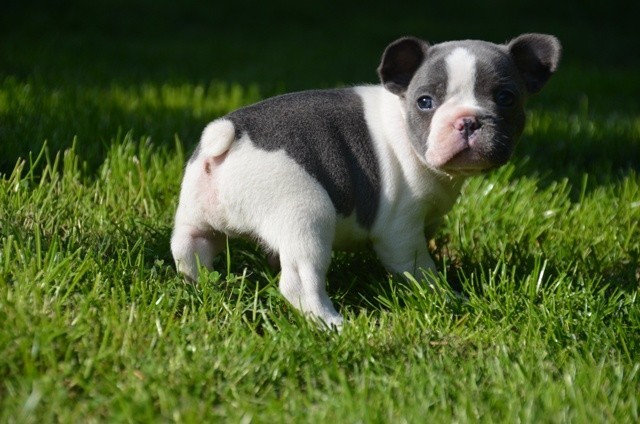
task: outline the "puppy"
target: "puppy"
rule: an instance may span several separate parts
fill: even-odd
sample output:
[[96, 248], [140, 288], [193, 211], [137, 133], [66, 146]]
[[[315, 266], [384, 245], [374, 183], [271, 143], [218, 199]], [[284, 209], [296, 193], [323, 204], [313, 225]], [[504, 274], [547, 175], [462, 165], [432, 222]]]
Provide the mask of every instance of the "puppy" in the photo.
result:
[[204, 130], [200, 142], [185, 168], [170, 247], [179, 272], [196, 281], [199, 263], [211, 269], [214, 256], [224, 249], [226, 236], [248, 236], [260, 240], [269, 250], [279, 255], [281, 270], [279, 288], [284, 297], [304, 314], [329, 326], [341, 327], [342, 319], [325, 291], [326, 274], [330, 263], [332, 249], [350, 249], [369, 242], [386, 268], [394, 273], [436, 271], [424, 234], [432, 235], [446, 212], [452, 207], [466, 178], [496, 168], [508, 161], [525, 124], [524, 100], [541, 89], [558, 66], [561, 45], [553, 35], [524, 34], [503, 45], [480, 41], [455, 41], [432, 45], [417, 38], [404, 37], [387, 46], [378, 69], [381, 85], [303, 92], [283, 95], [240, 109], [210, 123]]

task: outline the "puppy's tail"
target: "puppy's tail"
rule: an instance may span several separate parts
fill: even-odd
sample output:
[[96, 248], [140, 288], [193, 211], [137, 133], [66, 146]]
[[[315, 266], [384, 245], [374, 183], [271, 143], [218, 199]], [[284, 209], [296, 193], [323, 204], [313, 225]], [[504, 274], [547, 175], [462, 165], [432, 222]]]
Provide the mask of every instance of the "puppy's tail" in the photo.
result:
[[223, 118], [213, 121], [206, 126], [202, 134], [200, 141], [200, 149], [199, 156], [201, 153], [205, 157], [218, 157], [226, 153], [235, 139], [235, 127], [231, 121]]

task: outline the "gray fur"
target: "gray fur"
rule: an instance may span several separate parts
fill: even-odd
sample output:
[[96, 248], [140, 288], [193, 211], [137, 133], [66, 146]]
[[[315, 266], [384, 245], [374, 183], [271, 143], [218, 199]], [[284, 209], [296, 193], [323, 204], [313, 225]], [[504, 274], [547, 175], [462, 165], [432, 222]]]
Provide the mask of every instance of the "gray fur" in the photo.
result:
[[237, 139], [246, 134], [257, 147], [269, 151], [282, 149], [320, 183], [328, 193], [338, 213], [348, 217], [355, 210], [357, 222], [365, 228], [370, 228], [376, 216], [380, 193], [380, 172], [365, 118], [361, 98], [351, 89], [337, 89], [301, 92], [279, 96], [235, 111], [227, 116], [235, 126]]

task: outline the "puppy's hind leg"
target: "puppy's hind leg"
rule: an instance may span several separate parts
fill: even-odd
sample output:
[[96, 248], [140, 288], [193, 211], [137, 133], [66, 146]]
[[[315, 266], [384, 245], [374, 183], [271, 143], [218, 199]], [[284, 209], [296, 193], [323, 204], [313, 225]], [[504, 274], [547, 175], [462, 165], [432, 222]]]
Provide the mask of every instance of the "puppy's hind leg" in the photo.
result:
[[196, 281], [198, 277], [198, 263], [212, 270], [213, 258], [225, 248], [225, 235], [212, 229], [212, 222], [216, 222], [218, 201], [217, 194], [219, 189], [218, 174], [218, 169], [224, 162], [231, 144], [234, 138], [234, 129], [232, 123], [226, 120], [219, 120], [213, 122], [206, 127], [196, 151], [187, 165], [184, 174], [171, 242], [171, 249], [178, 272], [183, 274], [192, 281]]
[[189, 279], [193, 281], [197, 281], [199, 272], [198, 267], [198, 263], [204, 266], [209, 270], [213, 269], [213, 258], [225, 248], [225, 235], [217, 232], [206, 232], [200, 231], [196, 228], [188, 225], [181, 225], [175, 227], [171, 241], [171, 250], [178, 272], [182, 273]]
[[329, 214], [315, 214], [311, 211], [305, 219], [297, 220], [295, 225], [283, 225], [279, 228], [287, 228], [286, 234], [281, 233], [279, 251], [281, 270], [279, 288], [284, 297], [295, 307], [312, 320], [321, 321], [325, 326], [340, 328], [343, 320], [342, 316], [337, 312], [326, 291], [326, 276], [331, 258], [331, 251], [335, 228], [335, 214], [332, 210]]
[[337, 311], [331, 301], [326, 291], [326, 286], [325, 279], [328, 266], [315, 264], [304, 261], [297, 263], [283, 260], [279, 288], [284, 297], [295, 307], [312, 320], [318, 320], [330, 328], [332, 327], [341, 328], [343, 319]]

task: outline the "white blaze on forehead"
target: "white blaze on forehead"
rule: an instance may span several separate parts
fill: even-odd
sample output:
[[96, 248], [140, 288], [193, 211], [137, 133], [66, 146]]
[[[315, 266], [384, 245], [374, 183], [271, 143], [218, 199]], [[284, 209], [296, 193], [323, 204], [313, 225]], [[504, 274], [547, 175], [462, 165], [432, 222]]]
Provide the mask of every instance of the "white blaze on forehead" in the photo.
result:
[[454, 125], [456, 119], [466, 116], [476, 116], [484, 111], [475, 98], [476, 66], [476, 58], [467, 48], [457, 47], [445, 59], [447, 74], [447, 90], [445, 100], [436, 110], [432, 118], [430, 131], [427, 141], [427, 150], [425, 154], [426, 163], [439, 168], [445, 164], [465, 147]]
[[456, 99], [456, 103], [466, 103], [472, 106], [476, 104], [474, 93], [474, 89], [476, 77], [476, 58], [470, 51], [461, 47], [457, 47], [446, 59], [446, 65], [448, 77], [447, 84], [447, 92], [446, 96], [448, 100], [454, 98]]

